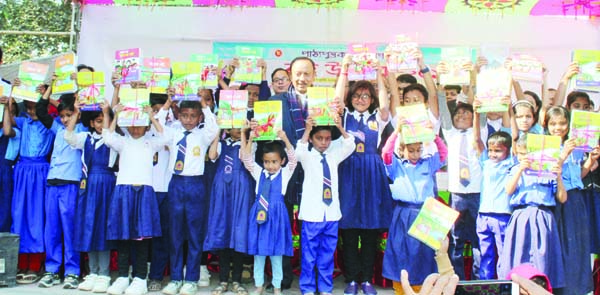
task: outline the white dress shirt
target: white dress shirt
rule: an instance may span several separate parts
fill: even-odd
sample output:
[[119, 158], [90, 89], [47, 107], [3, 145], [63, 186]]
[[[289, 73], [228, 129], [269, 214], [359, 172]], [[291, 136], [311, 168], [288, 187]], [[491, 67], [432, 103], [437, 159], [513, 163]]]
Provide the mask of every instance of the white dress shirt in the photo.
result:
[[[460, 182], [459, 161], [462, 132], [455, 128], [450, 129], [442, 129], [448, 148], [448, 157], [447, 161], [448, 165], [448, 190], [453, 193], [480, 193], [481, 189], [482, 175], [482, 169], [480, 163], [480, 159], [474, 146], [473, 129], [469, 128], [465, 133], [467, 137], [467, 150], [469, 162], [470, 182], [465, 188]], [[481, 138], [487, 138], [487, 128], [481, 128]]]

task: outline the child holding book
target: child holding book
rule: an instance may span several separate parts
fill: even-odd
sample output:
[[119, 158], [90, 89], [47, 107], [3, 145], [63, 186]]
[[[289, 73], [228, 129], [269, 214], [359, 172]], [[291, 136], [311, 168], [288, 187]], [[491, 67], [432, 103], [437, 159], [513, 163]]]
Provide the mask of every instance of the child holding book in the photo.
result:
[[[150, 238], [161, 236], [161, 232], [158, 205], [153, 186], [153, 162], [154, 154], [164, 148], [169, 139], [163, 135], [163, 129], [160, 123], [154, 118], [152, 110], [148, 105], [145, 110], [159, 135], [152, 137], [147, 132], [149, 126], [133, 126], [127, 127], [128, 134], [124, 136], [120, 135], [115, 132], [119, 115], [124, 108], [120, 104], [114, 107], [115, 117], [109, 128], [109, 121], [104, 119], [102, 136], [106, 145], [119, 153], [119, 170], [113, 195], [109, 207], [107, 230], [107, 239], [116, 241], [118, 253], [118, 277], [108, 289], [106, 293], [116, 295], [125, 293], [131, 295], [148, 293], [146, 280], [147, 270], [147, 261]], [[129, 260], [134, 262], [131, 285], [129, 279]], [[130, 254], [136, 255], [130, 258]]]
[[523, 134], [517, 141], [515, 147], [518, 163], [509, 170], [509, 177], [505, 190], [510, 199], [510, 204], [514, 211], [506, 229], [502, 255], [498, 260], [498, 277], [505, 278], [513, 267], [529, 262], [549, 277], [552, 286], [560, 288], [565, 286], [565, 276], [561, 245], [557, 226], [552, 209], [559, 202], [563, 203], [568, 199], [562, 177], [562, 163], [558, 163], [552, 167], [552, 172], [556, 174], [556, 179], [544, 178], [526, 171], [530, 166], [531, 162], [528, 158], [527, 145], [527, 134]]
[[284, 200], [284, 195], [297, 163], [295, 158], [293, 146], [288, 139], [284, 131], [277, 130], [278, 137], [285, 143], [285, 147], [279, 142], [269, 142], [262, 145], [262, 155], [263, 169], [254, 161], [255, 155], [252, 142], [255, 134], [256, 123], [253, 121], [249, 141], [246, 141], [245, 134], [242, 134], [242, 158], [245, 166], [256, 182], [256, 187], [255, 191], [256, 197], [249, 214], [248, 223], [248, 254], [254, 255], [254, 277], [256, 290], [252, 294], [258, 295], [263, 293], [265, 259], [269, 256], [271, 263], [273, 275], [272, 284], [276, 295], [281, 294], [281, 283], [283, 276], [282, 256], [293, 256], [292, 232]]
[[[247, 293], [246, 289], [241, 285], [244, 253], [248, 253], [248, 243], [256, 239], [248, 237], [249, 218], [250, 208], [252, 204], [252, 189], [255, 185], [254, 181], [251, 176], [242, 165], [240, 154], [244, 147], [243, 134], [241, 128], [233, 128], [225, 130], [228, 137], [220, 141], [218, 136], [212, 143], [208, 152], [208, 156], [211, 161], [218, 161], [210, 196], [210, 205], [208, 209], [208, 227], [204, 247], [204, 251], [218, 251], [219, 259], [219, 285], [212, 291], [212, 295], [219, 295], [229, 290], [235, 293]], [[233, 263], [232, 283], [229, 287], [228, 282], [230, 277], [231, 263]]]
[[[342, 126], [340, 118], [336, 117], [334, 121], [343, 138], [332, 142], [332, 129], [327, 126], [315, 126], [315, 120], [309, 116], [306, 123], [306, 128], [301, 140], [297, 143], [296, 156], [304, 169], [305, 174], [302, 199], [300, 204], [299, 219], [303, 221], [301, 232], [301, 263], [300, 290], [304, 295], [308, 294], [313, 295], [319, 289], [320, 293], [324, 295], [331, 294], [333, 289], [333, 263], [334, 253], [337, 243], [338, 225], [341, 215], [338, 192], [338, 165], [354, 151], [355, 147], [354, 136], [348, 134]], [[315, 266], [318, 271], [318, 286], [315, 280]], [[313, 149], [308, 149], [310, 143]]]
[[[423, 204], [427, 198], [435, 197], [434, 185], [436, 172], [444, 165], [447, 154], [447, 148], [439, 136], [435, 137], [436, 152], [432, 154], [423, 153], [423, 143], [420, 142], [405, 144], [402, 137], [399, 133], [400, 128], [407, 123], [403, 117], [399, 117], [398, 128], [387, 141], [382, 152], [383, 161], [386, 166], [387, 175], [393, 182], [390, 186], [393, 199], [396, 201], [388, 235], [388, 243], [384, 254], [383, 267], [383, 276], [392, 280], [395, 294], [404, 294], [400, 281], [400, 274], [403, 269], [411, 274], [410, 283], [415, 289], [419, 289], [421, 285], [429, 274], [436, 272], [436, 263], [434, 259], [434, 252], [430, 247], [407, 234], [410, 227], [415, 220]], [[393, 155], [395, 150], [398, 156]]]
[[12, 202], [14, 181], [13, 176], [13, 167], [19, 151], [21, 135], [20, 129], [12, 128], [10, 121], [11, 115], [15, 117], [18, 113], [18, 109], [16, 104], [10, 97], [1, 97], [0, 102], [4, 107], [2, 114], [4, 118], [2, 124], [3, 132], [0, 136], [0, 202], [4, 204], [0, 210], [0, 232], [10, 232], [12, 223], [11, 212], [11, 206]]

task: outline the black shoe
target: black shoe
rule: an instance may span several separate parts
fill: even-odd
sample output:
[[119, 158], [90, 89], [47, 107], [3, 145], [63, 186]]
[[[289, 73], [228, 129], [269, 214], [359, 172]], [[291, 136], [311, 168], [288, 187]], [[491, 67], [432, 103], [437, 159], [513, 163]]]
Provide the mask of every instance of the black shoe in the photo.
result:
[[63, 288], [66, 289], [77, 289], [79, 284], [78, 277], [77, 275], [70, 274], [65, 277]]
[[272, 283], [270, 283], [265, 287], [264, 291], [265, 289], [265, 292], [269, 294], [273, 294], [274, 292], [274, 285], [273, 287]]
[[282, 283], [281, 285], [281, 289], [283, 290], [287, 290], [291, 289], [291, 285], [292, 285], [291, 283], [287, 284], [286, 283]]

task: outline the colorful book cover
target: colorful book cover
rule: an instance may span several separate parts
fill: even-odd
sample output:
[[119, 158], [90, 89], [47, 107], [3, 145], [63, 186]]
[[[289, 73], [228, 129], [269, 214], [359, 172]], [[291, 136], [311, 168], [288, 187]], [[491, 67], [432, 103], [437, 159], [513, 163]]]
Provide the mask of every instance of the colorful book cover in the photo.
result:
[[336, 125], [334, 121], [336, 111], [333, 107], [335, 100], [335, 88], [323, 87], [308, 87], [307, 92], [308, 102], [307, 100], [308, 108], [308, 112], [311, 117], [316, 121], [316, 126], [325, 125]]
[[440, 76], [440, 83], [443, 85], [468, 85], [470, 82], [470, 72], [463, 69], [464, 65], [470, 61], [471, 52], [470, 48], [464, 47], [453, 47], [451, 48], [442, 48], [441, 53], [441, 59], [446, 62], [448, 69], [448, 73], [442, 74]]
[[101, 110], [100, 103], [105, 101], [105, 76], [103, 72], [77, 72], [77, 78], [78, 84], [80, 88], [78, 94], [78, 99], [83, 105], [81, 108], [82, 111], [97, 111]]
[[557, 163], [560, 155], [561, 141], [562, 141], [560, 136], [541, 135], [529, 133], [527, 136], [527, 145], [528, 157], [531, 162], [530, 168], [526, 172], [532, 175], [536, 175], [540, 177], [556, 178], [555, 174], [551, 172], [552, 167]]
[[262, 75], [260, 67], [258, 67], [257, 63], [259, 59], [263, 57], [263, 48], [253, 47], [235, 46], [236, 56], [238, 56], [240, 64], [240, 67], [235, 71], [234, 76], [235, 81], [240, 82], [244, 82], [254, 84], [260, 84], [262, 79]]
[[513, 79], [520, 81], [525, 81], [542, 83], [543, 79], [543, 66], [542, 62], [535, 57], [530, 55], [524, 54], [517, 54], [512, 56], [511, 67], [511, 72]]
[[150, 90], [146, 88], [138, 88], [122, 87], [119, 92], [120, 103], [124, 106], [124, 110], [119, 114], [118, 121], [118, 126], [148, 126], [149, 122], [149, 117], [143, 110], [144, 106], [148, 105], [149, 103]]
[[175, 89], [175, 94], [172, 99], [175, 100], [198, 100], [197, 90], [201, 85], [201, 64], [197, 62], [175, 62], [172, 64], [173, 76], [171, 82], [172, 85]]
[[46, 77], [48, 72], [49, 66], [45, 64], [43, 64], [25, 61], [20, 64], [19, 69], [18, 77], [21, 81], [21, 85], [19, 87], [15, 87], [12, 94], [16, 98], [26, 100], [34, 102], [37, 102], [41, 96], [36, 90], [39, 85], [44, 83]]
[[375, 44], [350, 44], [348, 47], [348, 53], [352, 55], [352, 63], [349, 67], [348, 74], [348, 78], [350, 81], [367, 80], [377, 80], [377, 72], [375, 68], [375, 64], [377, 63], [377, 52]]
[[123, 127], [136, 126], [148, 126], [150, 122], [150, 118], [146, 112], [139, 110], [125, 110], [118, 114], [118, 125]]
[[170, 83], [171, 73], [171, 63], [169, 57], [153, 57], [149, 58], [143, 58], [142, 63], [141, 76], [141, 80], [146, 83], [147, 88], [149, 88], [151, 93], [165, 94]]
[[388, 49], [390, 53], [386, 62], [387, 67], [388, 71], [393, 72], [403, 72], [410, 73], [418, 69], [417, 59], [415, 58], [415, 54], [418, 49], [418, 44], [415, 42], [398, 42], [389, 44]]
[[5, 106], [4, 104], [0, 104], [0, 122], [3, 122], [4, 114]]
[[600, 113], [575, 110], [572, 110], [571, 115], [569, 138], [576, 138], [576, 148], [588, 152], [598, 145], [600, 134]]
[[221, 129], [242, 128], [247, 119], [248, 91], [246, 90], [220, 90], [219, 96], [220, 98], [219, 103], [219, 107], [217, 115], [217, 121]]
[[57, 78], [52, 86], [52, 94], [58, 94], [75, 93], [77, 90], [77, 83], [70, 78], [73, 73], [77, 73], [77, 67], [76, 69], [77, 59], [74, 53], [69, 53], [58, 57], [55, 61], [55, 74]]
[[282, 101], [258, 101], [254, 103], [254, 117], [258, 123], [258, 125], [254, 139], [256, 141], [275, 140], [279, 138], [277, 138], [276, 129], [282, 129]]
[[599, 62], [600, 64], [600, 50], [575, 50], [573, 53], [573, 61], [578, 63], [580, 70], [579, 74], [574, 77], [575, 83], [575, 88], [579, 90], [588, 91], [593, 91], [597, 92], [600, 91], [600, 71], [598, 71], [596, 67]]
[[218, 69], [219, 61], [217, 54], [194, 54], [190, 57], [192, 62], [199, 62], [201, 65], [201, 77], [202, 87], [207, 88], [217, 88], [218, 84], [218, 78], [216, 70]]
[[115, 52], [114, 71], [120, 74], [121, 78], [119, 81], [121, 84], [125, 84], [137, 81], [141, 81], [141, 52], [140, 48], [130, 49], [118, 50]]
[[429, 119], [427, 110], [424, 104], [415, 104], [413, 105], [397, 107], [395, 112], [402, 115], [407, 122], [402, 127], [401, 132], [404, 143], [409, 144], [419, 142], [432, 142], [435, 138], [435, 132], [433, 131], [433, 127]]
[[495, 112], [503, 112], [508, 110], [508, 104], [502, 104], [501, 101], [504, 97], [510, 97], [510, 94], [512, 82], [510, 72], [502, 67], [482, 69], [480, 73], [477, 76], [476, 99], [481, 101], [481, 105], [476, 111], [480, 113]]
[[11, 96], [11, 91], [12, 85], [9, 84], [0, 79], [0, 96], [4, 96], [9, 97]]
[[459, 212], [446, 205], [432, 197], [426, 198], [426, 200], [410, 228], [408, 232], [409, 235], [417, 239], [435, 250], [439, 250], [443, 242], [459, 215]]

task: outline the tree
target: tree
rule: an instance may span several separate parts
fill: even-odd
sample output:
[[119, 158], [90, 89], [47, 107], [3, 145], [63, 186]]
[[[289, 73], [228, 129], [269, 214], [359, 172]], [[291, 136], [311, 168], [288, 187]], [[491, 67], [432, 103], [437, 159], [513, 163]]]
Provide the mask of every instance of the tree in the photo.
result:
[[[71, 14], [71, 5], [69, 1], [65, 2], [52, 0], [0, 0], [0, 30], [35, 31], [66, 32], [70, 30]], [[4, 52], [4, 63], [16, 62], [33, 58], [52, 55], [64, 52], [68, 50], [69, 40], [69, 36], [20, 35], [10, 34], [0, 35], [0, 45]]]

